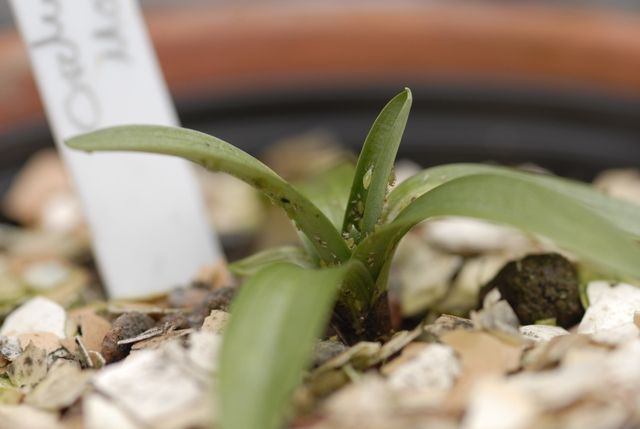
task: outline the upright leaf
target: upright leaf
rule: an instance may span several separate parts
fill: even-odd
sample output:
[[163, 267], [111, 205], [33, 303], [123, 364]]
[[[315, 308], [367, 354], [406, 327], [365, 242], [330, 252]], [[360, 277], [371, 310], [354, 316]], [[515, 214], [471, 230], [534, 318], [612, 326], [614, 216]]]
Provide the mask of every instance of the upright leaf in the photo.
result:
[[281, 429], [292, 391], [301, 381], [304, 370], [310, 361], [313, 345], [328, 320], [336, 294], [341, 283], [363, 269], [358, 263], [352, 262], [339, 267], [314, 270], [306, 269], [290, 264], [278, 264], [261, 271], [249, 279], [242, 287], [231, 308], [232, 317], [224, 337], [220, 360], [219, 388], [222, 429]]
[[380, 218], [383, 208], [398, 148], [406, 125], [412, 102], [412, 96], [409, 89], [405, 89], [387, 104], [376, 119], [366, 139], [358, 160], [343, 224], [343, 234], [348, 234], [357, 242], [373, 231]]
[[182, 128], [147, 125], [135, 125], [107, 128], [73, 138], [67, 141], [67, 146], [87, 151], [130, 151], [147, 152], [178, 156], [199, 164], [210, 170], [226, 172], [244, 181], [267, 195], [273, 203], [283, 208], [288, 215], [311, 241], [319, 256], [329, 265], [349, 259], [350, 253], [340, 234], [323, 213], [298, 191], [264, 164], [245, 152], [221, 140], [203, 133]]
[[412, 202], [390, 223], [380, 228], [359, 245], [353, 256], [364, 262], [375, 278], [379, 275], [385, 263], [392, 255], [398, 242], [411, 227], [424, 220], [440, 216], [466, 216], [509, 225], [531, 233], [538, 234], [551, 239], [557, 244], [596, 266], [608, 271], [633, 277], [640, 278], [640, 245], [605, 218], [595, 213], [578, 200], [545, 184], [539, 183], [514, 175], [507, 176], [499, 174], [486, 173], [465, 176], [451, 180], [427, 192]]

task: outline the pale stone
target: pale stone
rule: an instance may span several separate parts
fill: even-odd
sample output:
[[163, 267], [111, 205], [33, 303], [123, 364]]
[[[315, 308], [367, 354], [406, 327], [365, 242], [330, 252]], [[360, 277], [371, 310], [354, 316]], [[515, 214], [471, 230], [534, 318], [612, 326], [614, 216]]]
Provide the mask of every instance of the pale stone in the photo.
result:
[[509, 380], [510, 386], [516, 389], [529, 399], [535, 402], [541, 409], [556, 410], [570, 405], [578, 401], [590, 392], [596, 392], [607, 385], [606, 376], [604, 372], [602, 363], [593, 359], [586, 359], [582, 362], [576, 362], [571, 365], [564, 365], [552, 370], [540, 372], [528, 372], [516, 375]]
[[228, 323], [230, 316], [227, 312], [220, 310], [212, 310], [209, 316], [206, 317], [204, 321], [202, 326], [202, 330], [217, 334], [223, 333]]
[[44, 297], [34, 297], [13, 311], [6, 319], [0, 330], [0, 335], [15, 336], [21, 334], [37, 332], [48, 332], [53, 334], [60, 338], [65, 338], [65, 334], [66, 314], [64, 309], [56, 303]]
[[482, 309], [477, 311], [472, 311], [470, 316], [475, 328], [479, 330], [484, 330], [496, 333], [504, 334], [508, 336], [515, 337], [519, 337], [519, 321], [517, 316], [507, 301], [501, 299], [500, 292], [496, 289], [492, 289], [486, 296], [484, 300]]
[[192, 377], [177, 363], [161, 350], [140, 350], [123, 361], [106, 367], [97, 374], [93, 381], [95, 388], [136, 419], [150, 426], [175, 413], [180, 413], [188, 410], [191, 405], [199, 400], [204, 390], [200, 383]]
[[418, 352], [416, 356], [397, 367], [389, 376], [389, 385], [393, 388], [399, 390], [405, 390], [434, 389], [448, 391], [454, 384], [461, 371], [461, 365], [455, 353], [451, 347], [437, 343], [431, 343]]
[[69, 278], [70, 270], [58, 261], [44, 261], [37, 263], [33, 263], [26, 268], [22, 275], [23, 279], [32, 287], [38, 289], [51, 289], [59, 285]]
[[498, 225], [475, 219], [458, 217], [450, 217], [429, 222], [427, 237], [428, 241], [436, 247], [452, 253], [465, 254], [474, 254], [501, 251], [505, 249], [517, 249], [530, 248], [532, 244], [529, 238], [515, 229]]
[[535, 405], [522, 391], [509, 385], [501, 380], [490, 378], [478, 382], [472, 390], [467, 411], [461, 425], [462, 429], [524, 429], [532, 427], [537, 413]]
[[[63, 429], [65, 428], [59, 421], [58, 413], [53, 413], [42, 411], [32, 407], [25, 405], [9, 406], [11, 405], [0, 405], [0, 428], [21, 429]], [[126, 429], [120, 426], [112, 426], [121, 429]]]
[[19, 171], [5, 197], [4, 208], [10, 216], [24, 224], [31, 225], [40, 223], [43, 210], [51, 196], [59, 192], [69, 192], [71, 188], [67, 173], [57, 152], [51, 148], [34, 153], [27, 162], [25, 166]]
[[372, 375], [368, 375], [361, 380], [346, 387], [340, 390], [329, 398], [326, 402], [323, 407], [328, 414], [333, 415], [339, 418], [341, 422], [358, 422], [362, 423], [363, 418], [369, 421], [375, 421], [375, 419], [393, 412], [395, 406], [395, 402], [394, 398], [396, 394], [381, 377]]
[[562, 335], [567, 335], [570, 333], [565, 329], [559, 326], [541, 325], [526, 325], [520, 327], [519, 332], [526, 338], [538, 342], [548, 341], [555, 337]]
[[214, 333], [203, 331], [196, 331], [191, 334], [189, 338], [189, 347], [187, 351], [187, 355], [191, 362], [203, 371], [210, 373], [217, 371], [218, 365], [218, 359], [222, 343], [222, 336]]
[[84, 398], [83, 403], [83, 416], [84, 426], [88, 429], [143, 429], [144, 426], [136, 424], [126, 413], [119, 408], [111, 401], [99, 394], [93, 393]]
[[47, 362], [47, 354], [45, 350], [38, 348], [32, 344], [31, 343], [7, 368], [7, 374], [12, 383], [16, 386], [24, 386], [28, 388], [35, 386], [38, 383], [46, 376], [48, 367]]
[[46, 230], [55, 232], [68, 233], [72, 232], [80, 227], [84, 224], [84, 219], [80, 203], [76, 195], [70, 191], [61, 191], [51, 195], [43, 207], [40, 220], [42, 227]]
[[26, 396], [26, 403], [46, 410], [55, 411], [71, 406], [83, 393], [88, 383], [91, 373], [88, 371], [81, 371], [79, 364], [76, 362], [63, 359], [58, 359], [49, 371], [46, 377]]
[[594, 281], [587, 286], [587, 292], [590, 304], [578, 328], [578, 333], [592, 335], [595, 340], [614, 344], [619, 343], [638, 336], [639, 330], [634, 321], [636, 312], [640, 311], [640, 288], [632, 285], [622, 283], [612, 286], [608, 283], [603, 281]]
[[15, 360], [22, 352], [22, 347], [20, 342], [17, 337], [12, 337], [0, 336], [0, 355], [9, 361]]
[[[400, 287], [402, 314], [409, 315], [415, 314], [443, 299], [446, 295], [450, 281], [463, 262], [463, 257], [444, 253], [435, 250], [425, 243], [420, 235], [408, 234], [400, 243], [394, 259], [396, 263], [393, 270], [394, 274], [398, 276]], [[425, 267], [430, 267], [426, 271]]]
[[590, 334], [592, 340], [602, 344], [613, 345], [621, 344], [638, 337], [640, 333], [640, 329], [635, 323], [626, 323], [614, 328], [605, 330], [601, 330]]
[[604, 171], [598, 175], [594, 181], [594, 187], [603, 191], [608, 195], [635, 203], [640, 203], [640, 170], [636, 169], [612, 169]]
[[610, 382], [619, 386], [623, 386], [636, 392], [636, 394], [640, 394], [640, 365], [637, 364], [640, 362], [640, 339], [635, 339], [624, 344], [611, 353], [606, 361], [608, 376]]
[[466, 259], [460, 270], [456, 275], [451, 288], [443, 302], [438, 304], [438, 308], [445, 312], [465, 313], [477, 306], [477, 302], [479, 291], [483, 285], [493, 278], [506, 263], [514, 257], [520, 254], [512, 255], [505, 253], [489, 253]]
[[17, 337], [23, 349], [27, 348], [30, 343], [37, 347], [46, 351], [47, 354], [51, 353], [63, 347], [59, 337], [49, 332], [33, 332], [31, 333], [21, 334]]

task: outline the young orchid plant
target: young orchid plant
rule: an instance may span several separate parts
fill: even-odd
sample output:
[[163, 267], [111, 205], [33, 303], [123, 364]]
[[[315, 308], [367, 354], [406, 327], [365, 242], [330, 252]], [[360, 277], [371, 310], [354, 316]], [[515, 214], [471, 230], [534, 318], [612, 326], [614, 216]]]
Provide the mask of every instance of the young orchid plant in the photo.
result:
[[314, 204], [303, 192], [284, 180], [268, 167], [241, 150], [217, 138], [192, 130], [159, 126], [124, 126], [105, 129], [71, 139], [67, 143], [70, 147], [87, 151], [138, 151], [180, 156], [212, 170], [225, 172], [239, 178], [263, 193], [276, 205], [282, 208], [300, 232], [304, 247], [270, 249], [235, 264], [236, 272], [250, 274], [232, 305], [232, 318], [226, 333], [220, 359], [219, 392], [222, 429], [275, 429], [282, 425], [292, 391], [300, 382], [310, 359], [314, 342], [330, 320], [335, 331], [346, 342], [382, 337], [389, 332], [386, 291], [390, 266], [395, 249], [402, 238], [413, 226], [425, 220], [445, 216], [466, 216], [512, 226], [529, 233], [546, 237], [600, 270], [624, 277], [640, 278], [640, 207], [610, 198], [583, 184], [555, 177], [522, 172], [506, 168], [472, 164], [454, 164], [427, 169], [400, 184], [390, 192], [395, 159], [412, 103], [411, 90], [405, 89], [385, 106], [373, 124], [360, 154], [350, 188]]

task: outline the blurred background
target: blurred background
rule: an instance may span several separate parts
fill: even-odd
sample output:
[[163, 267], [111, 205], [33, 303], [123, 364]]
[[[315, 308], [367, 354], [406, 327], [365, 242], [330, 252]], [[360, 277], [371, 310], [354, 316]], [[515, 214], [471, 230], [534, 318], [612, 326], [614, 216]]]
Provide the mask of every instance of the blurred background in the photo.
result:
[[[640, 203], [640, 2], [634, 1], [425, 1], [161, 1], [142, 1], [149, 30], [183, 125], [218, 136], [254, 154], [314, 200], [335, 205], [336, 188], [345, 192], [338, 204], [346, 202], [355, 156], [376, 116], [385, 103], [407, 85], [415, 97], [395, 170], [399, 181], [426, 166], [455, 162], [486, 162], [524, 167], [592, 181], [595, 187], [611, 195]], [[6, 0], [0, 2], [0, 319], [28, 296], [45, 293], [60, 303], [91, 302], [102, 293], [90, 250], [90, 239], [76, 195], [52, 143], [23, 44], [14, 29]], [[447, 219], [419, 226], [400, 244], [390, 276], [391, 288], [399, 297], [404, 315], [419, 315], [428, 308], [451, 314], [465, 314], [477, 304], [478, 291], [507, 261], [547, 248], [528, 237], [490, 225], [462, 224]], [[299, 243], [296, 232], [286, 217], [245, 184], [225, 175], [195, 169], [207, 203], [207, 214], [219, 237], [230, 261], [271, 245]], [[228, 278], [223, 267], [206, 267], [196, 281], [219, 286]]]
[[[449, 162], [476, 161], [509, 164], [533, 163], [563, 175], [590, 180], [602, 169], [639, 166], [640, 160], [640, 4], [636, 1], [355, 1], [350, 2], [324, 1], [148, 1], [142, 1], [146, 19], [164, 72], [184, 125], [218, 136], [256, 155], [264, 154], [270, 144], [302, 134], [321, 135], [357, 152], [380, 107], [406, 85], [414, 91], [414, 105], [399, 155], [425, 166]], [[13, 28], [7, 2], [1, 1], [0, 68], [0, 196], [7, 190], [12, 178], [34, 151], [53, 146], [23, 46]]]

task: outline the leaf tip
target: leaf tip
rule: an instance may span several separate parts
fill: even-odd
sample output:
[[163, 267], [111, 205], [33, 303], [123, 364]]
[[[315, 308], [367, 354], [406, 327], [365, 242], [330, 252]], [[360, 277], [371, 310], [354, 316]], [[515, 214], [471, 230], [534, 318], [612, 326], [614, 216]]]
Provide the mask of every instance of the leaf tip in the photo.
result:
[[406, 100], [407, 103], [411, 104], [412, 102], [412, 92], [410, 88], [406, 86], [402, 92], [402, 95], [405, 96]]
[[72, 137], [64, 140], [64, 144], [68, 147], [75, 149], [89, 151], [85, 146], [83, 143], [84, 141], [83, 135], [79, 135], [79, 136]]

